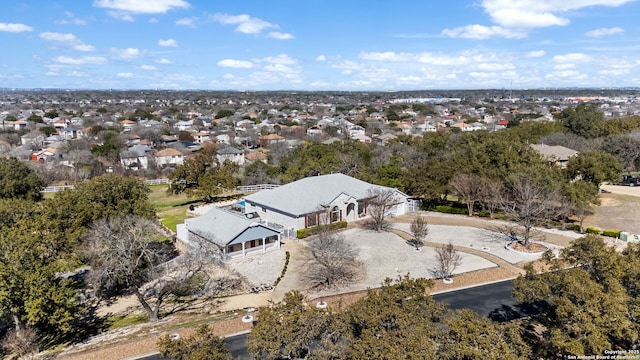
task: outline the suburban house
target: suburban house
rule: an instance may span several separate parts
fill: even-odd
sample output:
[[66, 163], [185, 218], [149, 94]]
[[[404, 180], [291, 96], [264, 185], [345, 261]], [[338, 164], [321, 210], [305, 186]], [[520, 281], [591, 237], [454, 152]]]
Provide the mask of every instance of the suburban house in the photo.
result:
[[402, 215], [408, 211], [408, 196], [396, 189], [371, 184], [343, 174], [331, 174], [305, 178], [273, 189], [263, 190], [245, 197], [245, 214], [251, 214], [270, 224], [275, 224], [279, 227], [296, 230], [315, 226], [320, 224], [341, 221], [353, 221], [367, 217], [367, 202], [372, 196], [372, 191], [379, 190], [390, 190], [394, 192], [394, 203], [390, 211], [391, 216]]
[[268, 156], [263, 152], [259, 151], [251, 151], [245, 155], [245, 162], [250, 163], [252, 163], [256, 161], [260, 161], [266, 164]]
[[541, 154], [545, 159], [554, 165], [558, 166], [563, 169], [566, 168], [568, 160], [572, 157], [578, 155], [578, 151], [558, 145], [554, 146], [542, 144], [531, 144], [531, 147]]
[[173, 166], [182, 165], [184, 162], [184, 157], [182, 153], [178, 150], [173, 148], [167, 148], [157, 152], [155, 155], [155, 159], [156, 163], [159, 167], [168, 166]]
[[188, 244], [193, 248], [197, 250], [202, 243], [213, 245], [218, 250], [222, 260], [245, 256], [257, 253], [264, 253], [268, 250], [280, 248], [281, 241], [279, 232], [244, 215], [215, 207], [198, 217], [186, 219], [184, 223], [177, 225], [177, 238]]
[[228, 160], [229, 161], [235, 163], [239, 165], [243, 165], [245, 161], [244, 151], [238, 149], [234, 147], [229, 146], [224, 148], [216, 150], [216, 154], [217, 160], [221, 163]]
[[148, 161], [147, 154], [151, 152], [151, 150], [148, 146], [144, 145], [134, 145], [125, 150], [120, 153], [120, 161], [123, 167], [129, 169], [133, 170], [148, 169]]
[[258, 140], [258, 141], [261, 147], [267, 147], [273, 144], [285, 142], [285, 138], [279, 135], [275, 134], [268, 134], [270, 135], [260, 136]]

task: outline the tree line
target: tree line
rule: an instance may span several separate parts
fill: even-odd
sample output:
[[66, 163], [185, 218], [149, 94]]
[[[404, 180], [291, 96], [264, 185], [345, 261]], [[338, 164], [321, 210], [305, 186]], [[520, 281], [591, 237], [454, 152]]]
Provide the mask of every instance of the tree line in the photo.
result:
[[[136, 295], [151, 321], [159, 317], [163, 300], [172, 295], [179, 296], [193, 294], [207, 280], [200, 271], [199, 263], [184, 257], [177, 259], [173, 239], [163, 234], [158, 228], [155, 211], [148, 198], [150, 188], [140, 179], [111, 174], [97, 177], [78, 184], [72, 189], [57, 193], [51, 198], [44, 199], [41, 192], [45, 184], [26, 164], [14, 158], [0, 158], [0, 242], [0, 325], [3, 351], [21, 356], [58, 345], [81, 340], [104, 329], [107, 319], [96, 316], [95, 311], [100, 301], [128, 294]], [[165, 262], [174, 259], [170, 266]]]

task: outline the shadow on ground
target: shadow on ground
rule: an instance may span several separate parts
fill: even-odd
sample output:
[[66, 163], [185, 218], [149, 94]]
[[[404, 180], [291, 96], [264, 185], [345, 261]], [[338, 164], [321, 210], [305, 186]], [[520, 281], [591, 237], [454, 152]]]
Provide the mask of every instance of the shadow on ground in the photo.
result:
[[521, 303], [513, 305], [503, 305], [499, 308], [497, 308], [490, 312], [488, 316], [491, 320], [498, 322], [507, 322], [518, 319], [538, 315], [545, 311], [548, 306], [547, 302], [545, 300], [532, 303]]

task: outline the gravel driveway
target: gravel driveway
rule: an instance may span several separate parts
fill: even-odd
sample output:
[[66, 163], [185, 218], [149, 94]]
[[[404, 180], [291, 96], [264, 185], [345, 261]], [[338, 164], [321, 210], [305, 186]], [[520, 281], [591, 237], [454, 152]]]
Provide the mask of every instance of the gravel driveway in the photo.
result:
[[[389, 232], [378, 232], [357, 228], [342, 231], [346, 241], [353, 244], [359, 251], [359, 259], [364, 265], [364, 271], [363, 278], [355, 284], [347, 287], [325, 291], [313, 292], [313, 296], [322, 296], [339, 292], [347, 292], [379, 287], [387, 277], [395, 279], [408, 273], [413, 278], [433, 278], [431, 271], [436, 265], [434, 248], [422, 247], [420, 251], [417, 251], [398, 236]], [[494, 267], [494, 263], [477, 256], [461, 253], [462, 263], [453, 274], [468, 272]]]

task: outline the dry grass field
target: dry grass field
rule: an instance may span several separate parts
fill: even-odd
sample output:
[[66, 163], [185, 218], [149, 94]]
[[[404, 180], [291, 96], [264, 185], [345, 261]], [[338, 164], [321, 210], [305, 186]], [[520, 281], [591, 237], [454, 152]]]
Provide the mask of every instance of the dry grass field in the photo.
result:
[[595, 213], [587, 218], [584, 223], [585, 227], [590, 226], [597, 227], [601, 229], [613, 229], [630, 232], [632, 234], [640, 234], [640, 187], [632, 187], [608, 185], [604, 185], [602, 189], [607, 192], [601, 194], [601, 205], [595, 209]]

